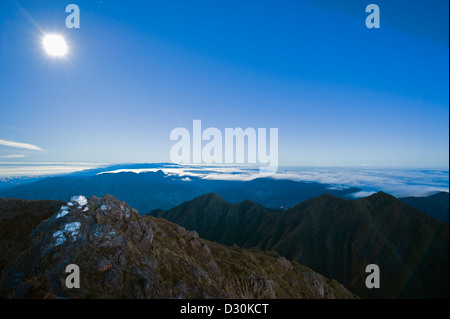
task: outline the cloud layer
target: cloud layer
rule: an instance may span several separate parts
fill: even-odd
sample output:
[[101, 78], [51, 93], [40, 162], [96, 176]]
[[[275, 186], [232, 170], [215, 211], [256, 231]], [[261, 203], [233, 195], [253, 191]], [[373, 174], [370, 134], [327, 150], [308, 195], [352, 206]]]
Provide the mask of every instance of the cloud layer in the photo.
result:
[[[449, 172], [445, 170], [437, 170], [386, 168], [366, 168], [302, 167], [287, 167], [280, 169], [278, 173], [268, 176], [274, 179], [286, 179], [304, 182], [317, 182], [331, 185], [329, 189], [341, 189], [351, 187], [357, 187], [362, 190], [351, 195], [356, 198], [368, 196], [378, 191], [384, 191], [397, 197], [416, 196], [427, 196], [440, 191], [449, 191]], [[259, 170], [255, 167], [219, 166], [171, 165], [158, 168], [134, 169], [123, 169], [105, 172], [103, 173], [118, 173], [127, 171], [136, 173], [153, 172], [161, 170], [166, 174], [184, 177], [198, 177], [203, 179], [248, 181], [260, 177], [266, 177], [259, 174]]]
[[[329, 184], [329, 189], [342, 189], [350, 187], [357, 187], [362, 190], [351, 195], [356, 198], [363, 197], [381, 190], [398, 197], [415, 196], [427, 196], [440, 191], [449, 191], [449, 170], [437, 170], [386, 168], [356, 168], [306, 167], [286, 167], [280, 169], [278, 173], [270, 177], [276, 179], [287, 179], [306, 182], [316, 182]], [[251, 167], [191, 165], [181, 165], [171, 164], [153, 168], [127, 168], [110, 171], [106, 168], [102, 173], [112, 173], [129, 172], [140, 173], [161, 171], [170, 176], [177, 176], [188, 182], [193, 178], [197, 178], [221, 180], [231, 180], [250, 181], [261, 176], [257, 167]], [[20, 163], [0, 162], [0, 177], [57, 175], [99, 167], [99, 164], [85, 163]]]

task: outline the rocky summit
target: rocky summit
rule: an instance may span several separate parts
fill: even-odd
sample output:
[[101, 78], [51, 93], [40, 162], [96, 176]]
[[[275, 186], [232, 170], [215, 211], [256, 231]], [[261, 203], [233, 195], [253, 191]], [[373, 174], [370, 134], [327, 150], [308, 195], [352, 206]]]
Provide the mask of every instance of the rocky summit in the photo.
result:
[[[74, 196], [66, 203], [47, 201], [31, 201], [8, 199], [0, 199], [0, 227], [1, 257], [0, 297], [5, 298], [357, 298], [335, 280], [331, 280], [295, 262], [290, 261], [274, 252], [265, 252], [258, 249], [242, 249], [226, 246], [201, 239], [195, 231], [190, 231], [166, 220], [149, 216], [140, 216], [136, 210], [112, 196], [106, 195], [101, 198], [94, 197]], [[80, 277], [80, 288], [69, 288], [65, 282], [70, 273], [66, 272], [66, 267], [72, 264], [78, 265]]]

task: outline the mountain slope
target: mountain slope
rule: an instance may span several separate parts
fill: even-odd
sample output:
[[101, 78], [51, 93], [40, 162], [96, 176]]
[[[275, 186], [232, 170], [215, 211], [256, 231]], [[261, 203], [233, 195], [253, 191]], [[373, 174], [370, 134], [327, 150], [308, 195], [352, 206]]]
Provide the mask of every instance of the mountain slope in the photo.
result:
[[439, 193], [426, 197], [409, 197], [399, 198], [399, 200], [413, 207], [414, 207], [430, 216], [442, 221], [449, 223], [449, 192], [439, 192]]
[[[200, 196], [192, 201], [184, 203], [170, 210], [168, 214], [164, 211], [158, 210], [153, 211], [151, 215], [162, 217], [167, 217], [171, 220], [177, 220], [178, 223], [189, 229], [200, 229], [204, 237], [230, 246], [234, 243], [240, 243], [242, 245], [251, 237], [262, 222], [263, 218], [269, 214], [279, 212], [275, 210], [267, 209], [256, 203], [248, 200], [235, 204], [230, 204], [214, 193], [210, 193]], [[220, 226], [219, 232], [215, 226]]]
[[[366, 198], [352, 201], [341, 199], [327, 194], [306, 201], [284, 212], [269, 211], [261, 207], [253, 213], [241, 211], [240, 215], [233, 213], [230, 205], [210, 195], [215, 200], [207, 201], [204, 196], [167, 211], [155, 211], [151, 213], [197, 231], [204, 238], [221, 241], [225, 238], [234, 238], [236, 244], [245, 247], [255, 246], [265, 250], [275, 250], [281, 255], [297, 261], [330, 278], [334, 278], [362, 297], [373, 298], [448, 298], [448, 238], [448, 225], [438, 221], [384, 193], [380, 192]], [[381, 268], [382, 288], [369, 290], [365, 285], [365, 266], [374, 262]], [[231, 224], [223, 220], [233, 220], [234, 230], [245, 229], [250, 236], [241, 236], [235, 233], [224, 235], [230, 230], [223, 226]], [[244, 216], [252, 222], [239, 224], [242, 219], [238, 216]], [[210, 223], [198, 222], [207, 218]], [[252, 220], [251, 214], [255, 214], [255, 221]], [[218, 212], [218, 217], [214, 217], [214, 211]]]
[[[66, 203], [14, 200], [0, 200], [1, 215], [0, 224], [0, 242], [6, 246], [16, 242], [23, 243], [16, 255], [0, 267], [0, 298], [352, 298], [356, 297], [335, 280], [328, 279], [297, 263], [289, 261], [274, 253], [228, 247], [201, 239], [196, 233], [162, 219], [139, 215], [133, 208], [111, 196], [107, 195], [102, 198], [77, 196]], [[68, 289], [65, 285], [65, 267], [69, 264], [77, 264], [80, 270], [80, 289]], [[29, 217], [31, 211], [35, 218], [24, 229], [19, 221]], [[59, 210], [52, 209], [61, 206]]]
[[30, 240], [27, 235], [43, 220], [48, 218], [64, 203], [59, 201], [49, 201], [47, 200], [37, 201], [10, 199], [0, 199], [0, 271], [6, 267], [6, 265], [17, 258], [20, 252], [27, 248], [30, 244]]

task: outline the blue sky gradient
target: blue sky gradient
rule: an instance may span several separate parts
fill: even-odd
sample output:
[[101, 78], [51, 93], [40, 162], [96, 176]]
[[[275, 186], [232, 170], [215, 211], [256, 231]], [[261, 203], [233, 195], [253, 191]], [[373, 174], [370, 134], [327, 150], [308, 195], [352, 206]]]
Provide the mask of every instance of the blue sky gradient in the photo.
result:
[[[204, 127], [262, 127], [279, 129], [279, 165], [352, 166], [358, 165], [449, 168], [449, 82], [448, 1], [302, 1], [70, 1], [22, 1], [2, 0], [0, 4], [0, 140], [28, 143], [42, 147], [42, 151], [0, 145], [0, 161], [120, 163], [125, 162], [162, 162], [170, 160], [169, 153], [174, 142], [169, 140], [170, 130], [181, 126], [192, 130], [193, 119], [201, 119]], [[40, 44], [44, 33], [62, 33], [69, 44], [69, 55], [59, 60], [48, 56]], [[365, 5], [377, 3], [381, 11], [381, 29], [368, 29], [365, 25]], [[76, 3], [81, 10], [81, 29], [65, 28], [65, 5]], [[24, 157], [7, 158], [10, 154]]]

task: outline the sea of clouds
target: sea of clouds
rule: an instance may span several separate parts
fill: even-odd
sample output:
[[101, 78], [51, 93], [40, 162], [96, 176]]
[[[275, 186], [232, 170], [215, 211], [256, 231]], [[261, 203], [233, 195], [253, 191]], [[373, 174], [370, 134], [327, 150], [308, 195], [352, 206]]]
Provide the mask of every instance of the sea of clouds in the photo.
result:
[[[258, 167], [254, 166], [198, 165], [161, 164], [157, 167], [147, 168], [136, 168], [136, 164], [131, 168], [125, 168], [111, 171], [106, 168], [97, 174], [127, 172], [140, 173], [162, 171], [166, 174], [180, 177], [188, 183], [193, 177], [216, 180], [230, 180], [247, 181], [262, 177], [329, 184], [329, 188], [342, 189], [352, 187], [357, 187], [362, 190], [353, 194], [355, 198], [364, 197], [380, 190], [398, 197], [415, 196], [427, 196], [442, 191], [449, 192], [449, 171], [436, 169], [420, 169], [389, 167], [377, 168], [364, 166], [358, 167], [297, 167], [291, 166], [279, 167], [277, 173], [269, 175], [261, 175]], [[101, 167], [108, 167], [104, 164], [86, 163], [0, 163], [0, 179], [28, 176], [51, 176], [62, 175], [74, 172]]]
[[103, 173], [115, 173], [127, 171], [138, 173], [161, 170], [166, 174], [179, 176], [188, 181], [190, 177], [195, 177], [207, 179], [248, 181], [261, 177], [266, 177], [276, 179], [286, 179], [307, 182], [316, 182], [330, 185], [330, 188], [336, 188], [340, 189], [352, 187], [357, 187], [362, 190], [352, 195], [356, 198], [368, 196], [380, 190], [398, 197], [415, 196], [427, 196], [442, 191], [449, 191], [449, 170], [423, 169], [397, 168], [341, 167], [280, 167], [276, 174], [268, 175], [260, 175], [258, 167], [244, 166], [238, 167], [234, 166], [192, 165], [166, 165], [160, 168], [134, 169], [122, 169]]

